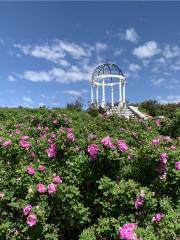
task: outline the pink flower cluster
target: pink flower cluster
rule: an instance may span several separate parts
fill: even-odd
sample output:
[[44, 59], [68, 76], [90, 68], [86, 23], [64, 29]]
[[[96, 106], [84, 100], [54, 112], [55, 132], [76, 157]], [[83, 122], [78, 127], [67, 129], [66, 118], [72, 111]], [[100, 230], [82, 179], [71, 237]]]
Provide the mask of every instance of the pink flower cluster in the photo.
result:
[[29, 136], [24, 136], [20, 139], [19, 144], [20, 146], [25, 149], [28, 150], [30, 146], [30, 143], [28, 142]]
[[135, 209], [139, 209], [143, 203], [145, 199], [145, 194], [143, 190], [142, 190], [140, 194], [137, 198], [134, 203], [135, 207]]
[[101, 143], [103, 146], [111, 148], [112, 150], [116, 148], [115, 146], [111, 141], [111, 140], [110, 136], [108, 136], [104, 137], [101, 141]]
[[[30, 164], [26, 169], [28, 174], [33, 175], [34, 175], [36, 171]], [[42, 172], [46, 170], [44, 169], [47, 168], [43, 165], [40, 165], [38, 168], [38, 170]]]
[[180, 161], [179, 161], [175, 163], [176, 170], [180, 170]]
[[[57, 189], [57, 185], [62, 183], [62, 181], [61, 177], [57, 175], [58, 176], [54, 176], [53, 178], [53, 182], [48, 185], [47, 190], [48, 188], [48, 192], [50, 195], [54, 195], [52, 194], [56, 193]], [[40, 193], [45, 193], [46, 191], [46, 186], [43, 184], [42, 183], [38, 183], [36, 186], [37, 191]]]
[[56, 144], [51, 144], [49, 148], [46, 150], [47, 152], [48, 157], [51, 158], [56, 157], [57, 153], [57, 148]]
[[32, 209], [32, 205], [30, 204], [29, 204], [23, 208], [23, 212], [24, 216], [27, 216], [27, 223], [30, 227], [34, 226], [37, 222], [37, 216], [33, 213], [30, 214], [30, 213]]
[[119, 236], [121, 239], [128, 240], [140, 240], [136, 235], [134, 231], [137, 227], [137, 225], [133, 223], [128, 223], [126, 224], [125, 224], [121, 227], [119, 229]]
[[160, 179], [165, 179], [167, 174], [167, 166], [168, 154], [164, 153], [161, 153], [160, 155], [160, 159], [159, 163], [157, 167], [157, 171], [159, 174]]
[[91, 144], [88, 146], [88, 150], [87, 150], [90, 156], [91, 160], [96, 160], [99, 149], [97, 145], [95, 144]]
[[10, 140], [8, 140], [4, 142], [3, 145], [5, 147], [12, 145], [12, 141]]
[[31, 165], [29, 166], [28, 166], [26, 170], [27, 170], [28, 174], [33, 175], [34, 175], [36, 171], [35, 170]]
[[120, 151], [122, 152], [126, 152], [128, 149], [128, 147], [124, 140], [118, 140], [118, 146]]
[[73, 131], [73, 130], [74, 129], [70, 128], [65, 129], [67, 130], [67, 139], [72, 142], [76, 141], [75, 140], [75, 137]]

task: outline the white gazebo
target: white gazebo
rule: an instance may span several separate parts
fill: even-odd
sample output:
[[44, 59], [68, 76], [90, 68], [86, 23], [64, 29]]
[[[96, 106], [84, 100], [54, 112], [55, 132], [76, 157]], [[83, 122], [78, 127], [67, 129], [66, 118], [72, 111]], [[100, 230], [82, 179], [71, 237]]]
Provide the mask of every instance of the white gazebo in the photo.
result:
[[[114, 107], [114, 89], [117, 85], [118, 89], [118, 93], [119, 95], [118, 102], [118, 106], [123, 109], [126, 105], [125, 96], [125, 87], [126, 81], [124, 76], [122, 72], [118, 66], [114, 64], [106, 63], [96, 67], [92, 75], [91, 84], [91, 104], [95, 104], [97, 108], [98, 107], [100, 106], [104, 108], [106, 107], [106, 89], [107, 87], [108, 92], [110, 87], [111, 99], [111, 107]], [[99, 88], [102, 92], [102, 97], [100, 100], [99, 97]], [[94, 97], [94, 88], [95, 90], [95, 100]]]

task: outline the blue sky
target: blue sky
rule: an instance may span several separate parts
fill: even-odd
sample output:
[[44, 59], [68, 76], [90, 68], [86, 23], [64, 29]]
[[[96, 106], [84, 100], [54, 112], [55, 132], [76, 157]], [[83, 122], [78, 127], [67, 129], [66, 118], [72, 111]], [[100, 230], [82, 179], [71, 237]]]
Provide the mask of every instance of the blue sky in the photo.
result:
[[[136, 2], [131, 2], [0, 2], [0, 106], [6, 106], [13, 107], [18, 106], [37, 107], [44, 105], [51, 107], [65, 106], [67, 102], [71, 102], [78, 97], [82, 97], [86, 104], [90, 100], [89, 83], [93, 69], [100, 64], [106, 62], [107, 56], [109, 61], [118, 65], [125, 75], [127, 79], [126, 98], [131, 102], [139, 102], [148, 99], [155, 99], [162, 103], [175, 102], [180, 102], [180, 2]], [[110, 100], [108, 94], [106, 99]], [[116, 94], [115, 99], [119, 99]]]

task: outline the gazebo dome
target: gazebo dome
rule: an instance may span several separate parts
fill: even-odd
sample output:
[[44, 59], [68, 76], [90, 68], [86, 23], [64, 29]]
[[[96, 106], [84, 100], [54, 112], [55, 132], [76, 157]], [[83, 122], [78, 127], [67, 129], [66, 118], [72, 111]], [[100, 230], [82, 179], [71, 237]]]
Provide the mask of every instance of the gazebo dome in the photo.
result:
[[97, 67], [96, 68], [93, 73], [92, 75], [92, 79], [94, 79], [98, 77], [98, 76], [107, 75], [115, 75], [115, 76], [119, 75], [124, 77], [123, 73], [119, 67], [117, 65], [109, 63], [104, 63], [106, 64], [102, 64]]

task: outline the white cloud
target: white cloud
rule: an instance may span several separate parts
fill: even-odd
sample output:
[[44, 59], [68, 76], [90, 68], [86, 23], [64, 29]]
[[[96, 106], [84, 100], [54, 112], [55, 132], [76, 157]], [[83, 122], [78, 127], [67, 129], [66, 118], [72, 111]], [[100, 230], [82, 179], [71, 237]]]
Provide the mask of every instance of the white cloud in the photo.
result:
[[120, 39], [129, 41], [133, 43], [137, 43], [140, 37], [139, 36], [135, 30], [134, 28], [130, 28], [126, 29], [125, 33], [121, 32], [117, 35], [121, 38]]
[[51, 70], [47, 71], [25, 71], [23, 74], [19, 75], [20, 78], [28, 80], [34, 82], [50, 82], [54, 81], [60, 83], [68, 83], [72, 82], [85, 81], [90, 80], [92, 71], [91, 67], [90, 67], [86, 69], [79, 68], [78, 66], [71, 66], [68, 71], [67, 71], [62, 68], [52, 68]]
[[63, 91], [66, 95], [67, 94], [77, 97], [83, 96], [81, 95], [88, 93], [88, 90], [87, 89], [83, 89], [77, 90], [72, 89]]
[[180, 56], [180, 48], [177, 46], [170, 46], [169, 44], [165, 44], [167, 45], [165, 46], [163, 52], [163, 56], [166, 58], [173, 58], [179, 56]]
[[13, 75], [9, 75], [8, 77], [8, 81], [12, 82], [16, 81], [14, 76]]
[[173, 103], [180, 103], [180, 95], [169, 95], [165, 97], [158, 96], [157, 99], [160, 103], [164, 104]]
[[91, 57], [93, 52], [99, 53], [106, 50], [108, 46], [107, 45], [107, 44], [101, 42], [97, 42], [93, 45], [85, 44], [77, 44], [73, 42], [64, 41], [59, 39], [56, 39], [50, 44], [31, 45], [29, 44], [24, 45], [20, 44], [14, 44], [14, 47], [18, 49], [26, 55], [31, 56], [36, 58], [40, 58], [45, 59], [54, 63], [59, 64], [64, 67], [68, 67], [71, 65], [67, 59], [65, 58], [69, 57], [73, 59], [78, 61], [81, 59], [87, 58]]
[[160, 87], [160, 86], [171, 90], [172, 89], [176, 89], [180, 88], [180, 81], [176, 80], [178, 79], [167, 77], [169, 78], [164, 78], [162, 77], [158, 78], [158, 76], [156, 79], [154, 75], [154, 79], [151, 80], [152, 84], [155, 86]]
[[97, 42], [95, 47], [97, 52], [104, 51], [108, 48], [107, 44], [99, 42]]
[[133, 55], [134, 55], [138, 58], [142, 59], [146, 58], [150, 58], [160, 53], [161, 50], [158, 47], [157, 43], [154, 41], [151, 41], [147, 42], [143, 45], [138, 47], [133, 50]]
[[173, 62], [173, 64], [171, 64], [169, 68], [171, 69], [169, 70], [176, 71], [180, 71], [180, 60], [175, 61], [177, 62]]
[[125, 35], [125, 39], [131, 42], [137, 42], [139, 39], [139, 37], [134, 28], [129, 28], [128, 30], [127, 28]]
[[20, 50], [26, 55], [28, 55], [37, 58], [42, 58], [53, 62], [56, 63], [62, 64], [63, 63], [63, 65], [69, 65], [68, 62], [63, 62], [62, 61], [62, 60], [65, 56], [65, 54], [61, 48], [60, 49], [59, 44], [55, 43], [50, 46], [48, 45], [27, 45], [15, 44], [14, 47], [19, 49]]
[[158, 79], [154, 79], [152, 80], [152, 84], [155, 86], [161, 86], [163, 82], [164, 83], [166, 80], [164, 78], [160, 78]]
[[124, 50], [123, 48], [118, 48], [117, 50], [116, 48], [113, 54], [115, 56], [121, 56], [123, 54]]
[[156, 60], [157, 63], [162, 63], [160, 64], [166, 63], [166, 62], [165, 58], [161, 57], [157, 59]]
[[52, 80], [50, 75], [49, 72], [45, 71], [34, 71], [28, 70], [24, 72], [24, 74], [18, 76], [21, 78], [25, 78], [23, 79], [29, 80], [33, 82], [50, 82]]
[[67, 90], [63, 92], [66, 94], [72, 95], [78, 97], [79, 97], [83, 94], [82, 93], [81, 91], [73, 90]]
[[138, 64], [132, 63], [130, 64], [129, 65], [129, 70], [133, 72], [136, 72], [140, 70], [141, 68]]
[[24, 101], [28, 103], [32, 103], [33, 102], [32, 98], [24, 96], [23, 99]]

